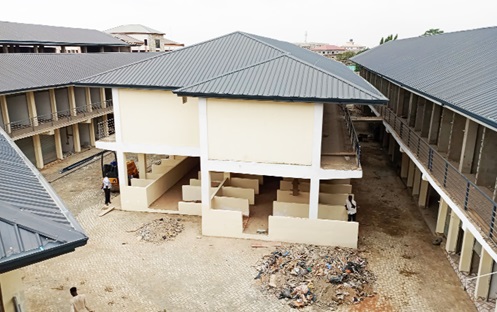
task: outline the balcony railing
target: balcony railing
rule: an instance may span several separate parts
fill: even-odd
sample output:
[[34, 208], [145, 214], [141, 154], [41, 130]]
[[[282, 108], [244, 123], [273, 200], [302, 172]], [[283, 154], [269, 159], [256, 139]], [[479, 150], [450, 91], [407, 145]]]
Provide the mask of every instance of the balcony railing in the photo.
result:
[[80, 120], [83, 117], [90, 117], [103, 112], [109, 111], [112, 107], [112, 100], [110, 99], [105, 102], [105, 108], [102, 102], [93, 103], [90, 110], [88, 106], [80, 106], [70, 110], [66, 110], [58, 111], [55, 113], [44, 114], [34, 117], [18, 121], [15, 121], [5, 124], [3, 128], [8, 134], [14, 134], [23, 130], [22, 132], [28, 132], [46, 128], [54, 127], [59, 124], [72, 121], [76, 119]]
[[110, 119], [98, 123], [97, 128], [97, 140], [99, 140], [114, 134], [115, 132], [114, 120], [115, 119], [111, 118]]
[[386, 107], [381, 107], [380, 113], [384, 119], [393, 129], [397, 133], [404, 143], [415, 155], [418, 159], [429, 171], [441, 188], [445, 190], [452, 200], [466, 211], [478, 225], [481, 229], [493, 242], [497, 242], [497, 235], [495, 226], [496, 218], [497, 204], [488, 195], [461, 173], [450, 163], [435, 150], [412, 129], [404, 120], [399, 117], [390, 109]]
[[353, 149], [357, 156], [357, 164], [360, 168], [361, 148], [359, 142], [359, 140], [351, 119], [350, 113], [346, 106], [347, 105], [341, 105], [341, 107], [344, 113], [344, 117], [346, 125], [346, 126]]

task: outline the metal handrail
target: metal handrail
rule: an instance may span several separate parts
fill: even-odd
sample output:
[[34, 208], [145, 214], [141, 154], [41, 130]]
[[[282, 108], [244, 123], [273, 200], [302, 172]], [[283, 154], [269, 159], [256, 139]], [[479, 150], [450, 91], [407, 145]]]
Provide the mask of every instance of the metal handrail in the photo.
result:
[[52, 113], [44, 114], [18, 121], [14, 121], [3, 125], [3, 129], [9, 134], [16, 131], [25, 129], [30, 128], [34, 130], [38, 127], [45, 125], [54, 126], [56, 121], [61, 121], [66, 120], [70, 121], [75, 117], [85, 116], [93, 114], [95, 112], [99, 112], [102, 110], [112, 107], [113, 103], [111, 99], [105, 101], [105, 107], [103, 107], [102, 102], [98, 102], [90, 104], [91, 111], [88, 106], [79, 106], [73, 109], [63, 110]]
[[474, 183], [471, 181], [431, 146], [402, 119], [395, 114], [390, 108], [384, 107], [380, 109], [380, 113], [384, 120], [388, 123], [415, 155], [418, 159], [428, 170], [435, 179], [438, 184], [444, 189], [456, 203], [466, 211], [470, 210], [475, 212], [481, 220], [473, 220], [481, 227], [489, 227], [488, 237], [497, 243], [494, 227], [496, 222], [497, 208], [497, 203]]
[[352, 122], [349, 110], [347, 108], [345, 105], [340, 105], [344, 114], [346, 126], [353, 149], [357, 156], [357, 165], [360, 166], [361, 150], [358, 137]]

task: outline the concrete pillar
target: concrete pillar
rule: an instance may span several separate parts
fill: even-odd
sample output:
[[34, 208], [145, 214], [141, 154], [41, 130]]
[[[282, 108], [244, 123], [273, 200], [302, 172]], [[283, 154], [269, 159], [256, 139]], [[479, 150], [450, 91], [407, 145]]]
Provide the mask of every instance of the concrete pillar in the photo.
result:
[[391, 135], [389, 135], [388, 152], [388, 153], [391, 157], [392, 162], [393, 160], [393, 158], [395, 146], [396, 143], [394, 137]]
[[44, 166], [42, 149], [41, 144], [40, 135], [34, 135], [33, 138], [34, 150], [36, 163], [36, 167], [41, 170]]
[[61, 137], [60, 133], [60, 129], [54, 129], [54, 134], [55, 144], [57, 159], [62, 160], [63, 158], [63, 153]]
[[[118, 151], [116, 151], [116, 157], [118, 168], [118, 175], [120, 191], [122, 193], [127, 191], [125, 190], [128, 186], [129, 178], [128, 180], [127, 167], [127, 158], [125, 153]], [[126, 202], [121, 201], [122, 208], [126, 206]]]
[[402, 153], [401, 174], [400, 172], [401, 179], [402, 178], [406, 178], [408, 177], [409, 165], [409, 161], [410, 161], [409, 157], [406, 153]]
[[450, 215], [450, 219], [447, 237], [446, 244], [445, 248], [447, 252], [454, 252], [456, 249], [460, 225], [460, 220], [458, 216], [452, 211]]
[[205, 210], [209, 210], [211, 207], [211, 199], [210, 192], [211, 184], [211, 180], [209, 171], [202, 168], [201, 169], [201, 187], [202, 209], [203, 215]]
[[449, 143], [450, 139], [450, 135], [451, 131], [454, 112], [453, 112], [446, 108], [442, 108], [442, 114], [439, 133], [438, 136], [438, 142], [437, 147], [439, 152], [444, 153], [448, 152]]
[[390, 138], [389, 140], [390, 134], [386, 132], [386, 128], [383, 128], [383, 134], [382, 147], [384, 148], [388, 148], [390, 140]]
[[44, 46], [43, 45], [39, 45], [38, 48], [39, 53], [44, 53]]
[[413, 196], [418, 195], [420, 194], [421, 182], [421, 171], [417, 168], [416, 167], [414, 175], [414, 179], [412, 189], [412, 194]]
[[427, 204], [427, 201], [429, 193], [429, 182], [425, 180], [421, 179], [420, 183], [420, 187], [418, 201], [418, 206], [421, 207], [425, 208]]
[[472, 257], [475, 238], [469, 230], [470, 229], [466, 229], [464, 232], [462, 247], [461, 254], [459, 262], [459, 271], [464, 272], [470, 272], [471, 267], [471, 263]]
[[101, 106], [102, 108], [106, 108], [106, 101], [105, 88], [101, 88], [99, 89], [100, 91], [100, 98]]
[[[480, 262], [476, 281], [475, 294], [475, 298], [482, 298], [487, 301], [490, 287], [490, 282], [493, 275], [486, 275], [492, 273], [493, 265], [493, 259], [486, 250], [482, 247], [480, 258]], [[481, 276], [485, 275], [487, 276]]]
[[76, 104], [74, 88], [73, 86], [69, 86], [68, 89], [68, 93], [69, 107], [71, 115], [72, 116], [76, 116], [77, 114], [76, 108]]
[[104, 46], [101, 46], [100, 49], [101, 54], [102, 53], [105, 52]]
[[459, 171], [463, 173], [471, 173], [472, 166], [475, 153], [475, 148], [477, 144], [478, 124], [474, 122], [467, 118], [466, 119], [461, 155], [459, 165]]
[[61, 46], [60, 54], [61, 53], [66, 53], [66, 47], [65, 46]]
[[89, 128], [90, 128], [89, 134], [90, 144], [91, 147], [95, 147], [96, 138], [95, 135], [95, 123], [96, 119], [91, 119]]
[[421, 128], [421, 136], [427, 138], [429, 134], [432, 110], [433, 110], [433, 102], [425, 100], [425, 104], [423, 110], [423, 118]]
[[81, 53], [87, 53], [87, 47], [85, 46], [81, 46]]
[[320, 181], [319, 178], [311, 178], [310, 191], [310, 196], [309, 215], [309, 219], [318, 219], [319, 194]]
[[2, 47], [3, 51], [3, 53], [9, 53], [8, 48], [8, 46], [4, 44]]
[[138, 167], [140, 179], [147, 179], [147, 158], [146, 154], [140, 153], [138, 155]]
[[404, 113], [403, 108], [404, 110], [404, 89], [400, 87], [397, 87], [397, 92], [396, 96], [397, 104], [397, 115], [401, 117], [403, 117]]
[[2, 115], [2, 121], [4, 125], [4, 130], [8, 133], [10, 134], [11, 132], [10, 120], [7, 103], [6, 96], [4, 95], [0, 95], [0, 108]]
[[444, 232], [446, 221], [448, 207], [447, 203], [442, 199], [444, 198], [440, 198], [438, 214], [436, 226], [436, 233], [444, 233]]
[[415, 171], [417, 170], [416, 166], [414, 162], [410, 160], [409, 163], [408, 173], [407, 180], [407, 187], [413, 187], [414, 181]]
[[432, 108], [430, 123], [428, 136], [428, 140], [429, 144], [436, 144], [437, 142], [439, 131], [441, 118], [442, 110], [442, 106], [433, 103]]
[[497, 132], [484, 127], [483, 134], [482, 144], [479, 157], [477, 173], [476, 174], [476, 184], [484, 186], [491, 188], [495, 185], [497, 174]]
[[466, 118], [463, 116], [455, 113], [452, 124], [449, 144], [448, 153], [448, 159], [459, 162], [460, 160], [464, 135], [464, 131], [466, 122]]
[[38, 126], [37, 111], [35, 101], [34, 92], [31, 91], [26, 93], [26, 97], [28, 108], [28, 112], [32, 127], [33, 126]]
[[81, 152], [81, 147], [79, 129], [79, 124], [74, 124], [72, 125], [73, 133], [74, 151], [77, 152]]
[[86, 87], [84, 88], [85, 92], [85, 98], [87, 109], [88, 112], [92, 112], [91, 94], [90, 88], [88, 87]]
[[427, 100], [421, 97], [417, 96], [417, 105], [415, 121], [414, 126], [414, 130], [417, 131], [421, 131], [423, 123], [424, 113], [424, 108]]
[[58, 120], [57, 107], [56, 103], [55, 90], [53, 89], [49, 89], [49, 97], [51, 109], [52, 114], [52, 118], [55, 122], [56, 121]]

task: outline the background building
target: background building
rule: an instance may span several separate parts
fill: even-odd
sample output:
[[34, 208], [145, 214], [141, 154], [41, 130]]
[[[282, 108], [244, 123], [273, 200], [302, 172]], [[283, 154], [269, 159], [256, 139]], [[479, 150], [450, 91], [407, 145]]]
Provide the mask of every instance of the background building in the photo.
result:
[[165, 38], [165, 33], [139, 24], [129, 24], [116, 27], [106, 30], [106, 32], [130, 44], [132, 52], [153, 52], [172, 51], [184, 46], [185, 45]]

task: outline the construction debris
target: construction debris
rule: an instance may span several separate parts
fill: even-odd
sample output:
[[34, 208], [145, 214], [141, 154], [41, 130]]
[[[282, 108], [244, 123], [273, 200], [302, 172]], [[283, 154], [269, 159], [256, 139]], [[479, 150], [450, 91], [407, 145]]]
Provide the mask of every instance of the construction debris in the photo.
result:
[[179, 218], [168, 218], [167, 217], [163, 218], [157, 219], [145, 224], [137, 230], [138, 241], [139, 240], [150, 242], [160, 242], [168, 240], [173, 240], [177, 235], [183, 231], [184, 225], [180, 221], [182, 220]]
[[255, 278], [261, 286], [263, 291], [270, 294], [287, 303], [291, 308], [299, 308], [311, 305], [334, 309], [343, 304], [357, 304], [365, 298], [374, 295], [373, 286], [376, 277], [366, 268], [368, 262], [358, 254], [357, 250], [345, 248], [308, 245], [285, 245], [277, 248], [272, 253], [264, 256], [256, 265], [257, 274]]

